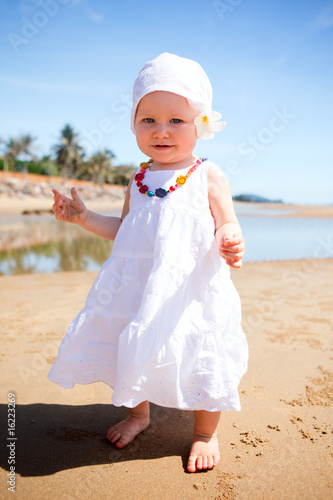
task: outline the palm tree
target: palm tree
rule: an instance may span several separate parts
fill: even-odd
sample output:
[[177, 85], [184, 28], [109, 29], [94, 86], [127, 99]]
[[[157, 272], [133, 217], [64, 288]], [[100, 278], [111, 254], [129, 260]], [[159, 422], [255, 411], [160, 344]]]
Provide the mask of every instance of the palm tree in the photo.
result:
[[86, 165], [87, 167], [88, 174], [90, 174], [93, 181], [100, 186], [102, 186], [106, 179], [110, 174], [112, 166], [112, 159], [116, 157], [110, 150], [104, 149], [104, 151], [100, 151], [96, 152], [93, 156], [91, 156]]
[[19, 156], [23, 155], [24, 159], [24, 172], [26, 177], [28, 170], [27, 161], [27, 157], [33, 159], [35, 158], [31, 150], [31, 144], [37, 139], [28, 134], [24, 134], [17, 139], [9, 138], [8, 141], [0, 140], [0, 141], [4, 146], [5, 152], [3, 156], [4, 160], [4, 178], [8, 177], [8, 164], [12, 163], [13, 170], [15, 167], [16, 161]]
[[84, 154], [84, 150], [79, 144], [78, 135], [71, 126], [68, 124], [61, 130], [60, 143], [52, 147], [56, 157], [56, 162], [61, 166], [63, 177], [63, 182], [66, 183], [68, 179], [68, 174], [72, 172], [76, 173], [78, 169], [82, 162], [82, 158]]
[[16, 159], [19, 154], [20, 154], [21, 148], [19, 141], [13, 138], [9, 138], [7, 141], [2, 139], [0, 141], [4, 148], [4, 152], [3, 156], [4, 162], [4, 178], [8, 177], [9, 164], [11, 163], [14, 170], [15, 167]]
[[3, 160], [4, 164], [3, 162], [4, 179], [6, 179], [8, 176], [8, 150], [6, 142], [4, 139], [0, 138], [0, 142], [1, 148], [3, 152], [2, 156]]
[[24, 177], [27, 178], [28, 171], [27, 158], [28, 156], [31, 160], [36, 158], [31, 150], [32, 143], [37, 139], [28, 134], [23, 134], [18, 140], [18, 146], [20, 150], [19, 155], [24, 155]]

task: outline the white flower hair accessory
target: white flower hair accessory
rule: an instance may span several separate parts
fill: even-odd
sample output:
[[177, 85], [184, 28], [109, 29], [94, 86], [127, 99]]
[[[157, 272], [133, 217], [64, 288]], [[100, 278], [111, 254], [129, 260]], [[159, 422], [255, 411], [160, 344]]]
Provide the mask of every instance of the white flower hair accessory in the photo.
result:
[[196, 126], [198, 138], [206, 140], [213, 139], [215, 134], [214, 132], [222, 131], [226, 126], [226, 122], [217, 122], [223, 117], [220, 113], [213, 111], [208, 111], [207, 113], [203, 112], [195, 118], [194, 123]]

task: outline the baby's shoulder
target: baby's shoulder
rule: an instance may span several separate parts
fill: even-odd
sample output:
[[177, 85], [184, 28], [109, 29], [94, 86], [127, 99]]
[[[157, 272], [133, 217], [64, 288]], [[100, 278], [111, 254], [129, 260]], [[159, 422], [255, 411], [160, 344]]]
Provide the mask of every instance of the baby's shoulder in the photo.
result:
[[205, 163], [206, 163], [207, 174], [208, 180], [216, 181], [219, 179], [224, 181], [225, 182], [226, 181], [226, 177], [221, 167], [220, 167], [215, 163], [207, 160]]
[[226, 177], [221, 168], [216, 164], [212, 162], [207, 162], [207, 184], [209, 195], [213, 196], [218, 192], [220, 197], [221, 193], [221, 189], [223, 191], [229, 187], [228, 182]]

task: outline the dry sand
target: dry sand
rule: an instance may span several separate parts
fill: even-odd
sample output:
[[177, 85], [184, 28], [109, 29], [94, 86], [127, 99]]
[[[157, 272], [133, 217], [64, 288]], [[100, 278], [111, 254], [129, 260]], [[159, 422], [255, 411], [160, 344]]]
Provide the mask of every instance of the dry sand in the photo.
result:
[[332, 431], [332, 344], [333, 298], [332, 286], [333, 260], [306, 260], [287, 262], [246, 263], [240, 271], [233, 271], [233, 278], [242, 298], [243, 310], [243, 325], [247, 335], [250, 349], [249, 369], [240, 386], [242, 412], [223, 413], [218, 430], [222, 455], [221, 463], [213, 471], [191, 474], [185, 472], [185, 466], [190, 446], [193, 420], [192, 413], [152, 406], [152, 426], [123, 451], [116, 450], [105, 438], [108, 427], [124, 415], [124, 410], [110, 406], [111, 389], [103, 383], [66, 390], [48, 381], [46, 377], [57, 352], [57, 348], [72, 318], [82, 307], [96, 273], [84, 272], [26, 276], [0, 277], [1, 295], [0, 325], [2, 349], [0, 368], [2, 427], [4, 436], [1, 449], [2, 480], [0, 498], [10, 498], [6, 483], [10, 449], [6, 447], [7, 429], [7, 392], [16, 394], [16, 499], [89, 499], [93, 497], [101, 499], [235, 499], [328, 499], [333, 497], [332, 470], [333, 438]]
[[[294, 205], [271, 203], [260, 203], [234, 202], [235, 207], [243, 209], [249, 208], [251, 209], [255, 208], [259, 210], [257, 215], [265, 215], [265, 210], [279, 210], [279, 216], [307, 217], [333, 218], [333, 205], [328, 206], [314, 205]], [[36, 210], [43, 212], [50, 211], [53, 203], [52, 193], [49, 198], [32, 197], [28, 197], [19, 198], [0, 195], [0, 214], [6, 214], [10, 217], [20, 215], [26, 210], [32, 212]], [[97, 199], [93, 201], [86, 202], [87, 207], [92, 210], [103, 212], [113, 208], [122, 208], [122, 200], [111, 200], [105, 199], [101, 201]], [[116, 193], [124, 189], [119, 186], [114, 186], [109, 189], [110, 193], [113, 189]], [[69, 185], [66, 189], [66, 195], [69, 191]]]
[[[50, 198], [38, 198], [28, 197], [20, 199], [4, 196], [0, 196], [0, 215], [6, 215], [10, 221], [15, 216], [22, 215], [24, 211], [33, 212], [33, 211], [48, 212], [52, 213], [51, 210], [53, 203], [53, 198], [50, 194]], [[121, 208], [123, 204], [123, 199], [115, 200], [106, 200], [101, 201], [98, 200], [86, 202], [88, 208], [95, 211], [107, 211], [114, 208]]]

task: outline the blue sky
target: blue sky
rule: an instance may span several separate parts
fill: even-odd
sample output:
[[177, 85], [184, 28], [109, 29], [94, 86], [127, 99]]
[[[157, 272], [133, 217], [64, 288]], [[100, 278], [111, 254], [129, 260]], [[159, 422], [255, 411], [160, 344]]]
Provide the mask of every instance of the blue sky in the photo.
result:
[[145, 62], [166, 51], [196, 60], [203, 66], [213, 85], [213, 109], [221, 113], [228, 126], [211, 141], [198, 141], [195, 152], [217, 163], [227, 175], [233, 194], [252, 193], [294, 203], [333, 203], [333, 142], [332, 105], [333, 71], [333, 1], [241, 0], [192, 0], [163, 2], [126, 0], [109, 2], [98, 0], [0, 0], [1, 54], [0, 77], [1, 114], [0, 137], [5, 139], [27, 132], [35, 136], [38, 155], [49, 153], [50, 147], [58, 141], [60, 130], [69, 122], [79, 134], [88, 154], [106, 146], [116, 154], [115, 164], [128, 163], [137, 164], [144, 159], [130, 129], [130, 108], [133, 82]]

